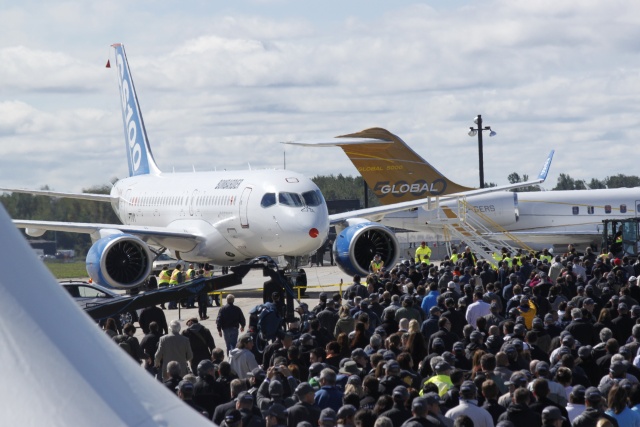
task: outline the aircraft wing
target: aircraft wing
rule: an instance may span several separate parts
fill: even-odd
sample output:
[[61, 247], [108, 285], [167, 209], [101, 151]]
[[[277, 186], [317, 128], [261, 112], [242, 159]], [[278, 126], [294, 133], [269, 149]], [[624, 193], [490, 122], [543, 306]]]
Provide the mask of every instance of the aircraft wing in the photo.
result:
[[21, 193], [25, 194], [38, 195], [52, 197], [67, 198], [87, 200], [106, 202], [110, 202], [113, 200], [119, 200], [107, 194], [78, 193], [59, 192], [46, 190], [15, 189], [5, 188], [0, 188], [0, 192]]
[[[334, 214], [329, 216], [331, 224], [339, 223], [352, 218], [365, 218], [374, 221], [379, 221], [386, 215], [395, 212], [413, 209], [420, 207], [424, 207], [428, 209], [430, 205], [435, 205], [435, 198], [427, 198], [387, 205], [347, 212], [338, 214]], [[495, 192], [526, 187], [543, 183], [547, 177], [554, 153], [553, 149], [549, 154], [537, 178], [528, 181], [500, 186], [477, 189], [452, 194], [438, 199], [438, 203], [462, 197], [478, 195]]]
[[187, 251], [192, 249], [199, 242], [205, 239], [205, 237], [197, 233], [187, 230], [174, 229], [174, 230], [162, 227], [138, 226], [114, 224], [79, 223], [31, 220], [13, 220], [14, 225], [18, 228], [24, 228], [32, 230], [55, 231], [89, 234], [94, 238], [99, 238], [115, 232], [120, 232], [130, 234], [136, 236], [151, 245], [166, 247], [171, 247], [181, 251]]

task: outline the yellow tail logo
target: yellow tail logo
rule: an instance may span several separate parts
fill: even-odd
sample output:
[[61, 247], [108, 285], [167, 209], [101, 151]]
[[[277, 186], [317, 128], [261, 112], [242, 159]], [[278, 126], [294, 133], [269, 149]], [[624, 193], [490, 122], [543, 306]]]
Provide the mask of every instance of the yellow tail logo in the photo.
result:
[[373, 143], [369, 142], [342, 144], [338, 143], [362, 176], [365, 181], [384, 205], [407, 201], [434, 196], [441, 196], [466, 191], [474, 189], [462, 186], [451, 181], [415, 152], [399, 137], [382, 128], [371, 128], [356, 133], [340, 136], [336, 138], [364, 138], [381, 140], [389, 143]]

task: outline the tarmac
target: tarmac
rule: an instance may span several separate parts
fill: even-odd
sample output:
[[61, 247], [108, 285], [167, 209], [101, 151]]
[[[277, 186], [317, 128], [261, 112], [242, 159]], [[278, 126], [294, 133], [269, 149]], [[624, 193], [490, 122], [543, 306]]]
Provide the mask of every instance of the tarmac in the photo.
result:
[[[318, 303], [319, 293], [326, 292], [332, 294], [341, 290], [340, 281], [344, 282], [343, 289], [352, 284], [352, 277], [344, 273], [336, 266], [325, 265], [320, 267], [304, 267], [307, 277], [307, 291], [300, 301], [305, 302], [312, 308]], [[221, 304], [225, 304], [226, 294], [233, 294], [235, 298], [235, 305], [242, 309], [248, 326], [249, 320], [249, 311], [256, 306], [263, 303], [262, 290], [264, 282], [269, 280], [262, 275], [262, 271], [258, 269], [249, 272], [245, 277], [242, 284], [223, 289]], [[220, 307], [215, 305], [208, 307], [207, 314], [209, 319], [199, 322], [210, 330], [214, 338], [217, 347], [225, 349], [226, 345], [223, 337], [219, 336], [217, 332], [216, 320]], [[197, 304], [195, 309], [181, 308], [173, 310], [166, 309], [164, 312], [168, 323], [174, 320], [179, 320], [182, 325], [182, 329], [186, 329], [186, 320], [193, 317], [198, 318]], [[144, 335], [138, 327], [135, 335], [140, 341]], [[294, 306], [299, 305], [295, 301]]]

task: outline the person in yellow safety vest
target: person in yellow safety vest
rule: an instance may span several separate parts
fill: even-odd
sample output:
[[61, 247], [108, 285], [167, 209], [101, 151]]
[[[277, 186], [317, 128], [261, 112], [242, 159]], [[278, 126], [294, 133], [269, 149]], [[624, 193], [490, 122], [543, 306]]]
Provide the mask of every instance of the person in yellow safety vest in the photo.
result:
[[187, 270], [185, 274], [185, 280], [191, 280], [195, 278], [196, 272], [196, 271], [193, 264], [189, 264], [189, 268]]
[[[158, 276], [158, 284], [159, 288], [165, 287], [169, 287], [170, 281], [171, 276], [168, 271], [168, 266], [165, 265], [161, 271]], [[165, 303], [161, 303], [161, 307], [163, 310], [166, 309]]]
[[511, 268], [512, 266], [512, 259], [510, 258], [509, 253], [504, 253], [503, 256], [503, 261], [506, 261], [508, 263], [508, 267]]
[[440, 397], [444, 396], [453, 386], [450, 375], [452, 369], [450, 364], [445, 361], [441, 361], [436, 364], [435, 369], [436, 374], [427, 380], [422, 384], [422, 389], [419, 394], [423, 396], [424, 385], [431, 383], [435, 384], [438, 388], [438, 393]]
[[[182, 272], [182, 265], [178, 264], [173, 271], [169, 282], [169, 286], [176, 286], [184, 282], [184, 276]], [[170, 310], [178, 308], [177, 307], [177, 302], [172, 300], [169, 304], [169, 308]]]
[[422, 241], [420, 246], [416, 249], [415, 254], [415, 261], [417, 264], [424, 263], [428, 265], [429, 263], [430, 265], [431, 250], [427, 245], [426, 241]]
[[549, 264], [550, 264], [553, 258], [548, 249], [546, 248], [545, 248], [538, 258], [539, 258], [539, 260], [543, 261], [546, 259]]
[[158, 286], [161, 287], [169, 286], [169, 283], [171, 276], [168, 271], [168, 267], [165, 265], [161, 271], [158, 276]]
[[464, 255], [463, 253], [462, 258], [467, 259], [470, 264], [474, 266], [476, 265], [477, 258], [476, 257], [469, 246], [467, 246], [466, 245]]
[[369, 271], [373, 273], [379, 273], [384, 266], [384, 262], [381, 258], [380, 254], [376, 254], [371, 262], [369, 267]]
[[455, 249], [452, 249], [452, 253], [451, 254], [450, 259], [453, 264], [455, 264], [459, 258], [459, 256], [457, 252], [457, 249], [453, 248]]

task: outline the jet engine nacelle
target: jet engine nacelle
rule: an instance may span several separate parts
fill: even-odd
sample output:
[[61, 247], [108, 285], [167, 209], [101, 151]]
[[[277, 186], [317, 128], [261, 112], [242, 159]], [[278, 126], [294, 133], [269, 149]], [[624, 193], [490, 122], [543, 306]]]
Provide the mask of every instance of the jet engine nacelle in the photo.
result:
[[337, 236], [334, 243], [334, 255], [337, 265], [346, 273], [351, 275], [358, 274], [365, 277], [369, 271], [369, 266], [375, 254], [380, 254], [385, 266], [393, 266], [397, 261], [399, 253], [399, 244], [393, 232], [388, 228], [377, 223], [369, 222], [365, 222], [350, 226], [342, 230]]
[[145, 242], [135, 236], [126, 234], [114, 234], [100, 239], [93, 244], [86, 257], [86, 270], [93, 281], [103, 286], [119, 289], [128, 289], [136, 287], [142, 284], [151, 272], [153, 258], [149, 249]]

